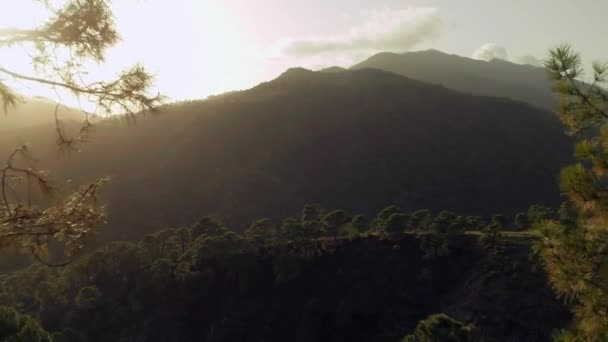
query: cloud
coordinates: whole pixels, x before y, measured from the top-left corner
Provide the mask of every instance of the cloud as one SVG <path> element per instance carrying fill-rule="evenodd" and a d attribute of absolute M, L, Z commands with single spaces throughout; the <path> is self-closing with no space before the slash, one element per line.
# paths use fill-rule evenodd
<path fill-rule="evenodd" d="M 540 59 L 534 56 L 530 55 L 524 55 L 526 56 L 521 56 L 516 58 L 515 61 L 516 63 L 521 64 L 530 65 L 534 66 L 539 67 L 543 66 L 543 61 Z"/>
<path fill-rule="evenodd" d="M 489 61 L 496 58 L 504 60 L 508 60 L 508 54 L 506 48 L 500 46 L 493 43 L 488 43 L 483 45 L 473 52 L 472 58 L 480 60 Z"/>
<path fill-rule="evenodd" d="M 375 10 L 367 13 L 361 24 L 351 28 L 349 32 L 345 34 L 326 37 L 292 38 L 281 41 L 275 47 L 278 56 L 293 56 L 302 57 L 329 54 L 354 54 L 364 52 L 406 50 L 422 42 L 439 36 L 441 23 L 439 13 L 436 8 L 422 8 L 411 7 L 400 10 Z"/>
<path fill-rule="evenodd" d="M 474 51 L 472 55 L 472 58 L 480 60 L 489 61 L 495 58 L 508 61 L 519 64 L 530 65 L 538 67 L 542 67 L 544 62 L 540 59 L 532 55 L 525 55 L 512 58 L 509 58 L 509 54 L 506 48 L 502 46 L 492 43 L 486 43 Z"/>

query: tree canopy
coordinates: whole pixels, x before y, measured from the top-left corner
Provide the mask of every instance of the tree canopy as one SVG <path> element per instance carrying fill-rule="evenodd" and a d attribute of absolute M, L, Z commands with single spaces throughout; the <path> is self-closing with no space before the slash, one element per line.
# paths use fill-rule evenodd
<path fill-rule="evenodd" d="M 473 326 L 464 324 L 444 314 L 436 314 L 430 316 L 424 320 L 419 322 L 413 334 L 406 336 L 401 342 L 434 342 L 438 341 L 451 342 L 467 342 L 474 341 L 473 336 Z"/>

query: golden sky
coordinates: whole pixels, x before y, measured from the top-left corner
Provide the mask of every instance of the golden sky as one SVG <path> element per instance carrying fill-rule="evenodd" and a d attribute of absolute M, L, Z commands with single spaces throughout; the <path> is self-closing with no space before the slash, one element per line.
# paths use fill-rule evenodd
<path fill-rule="evenodd" d="M 299 66 L 315 69 L 336 65 L 347 67 L 381 51 L 401 52 L 433 48 L 449 53 L 481 59 L 500 58 L 517 63 L 537 63 L 546 56 L 547 50 L 565 42 L 572 43 L 583 55 L 588 66 L 591 60 L 608 58 L 601 26 L 608 11 L 607 0 L 458 0 L 213 0 L 113 0 L 112 5 L 122 42 L 108 53 L 107 64 L 90 67 L 90 74 L 95 77 L 110 78 L 117 72 L 139 61 L 157 76 L 157 90 L 175 100 L 204 98 L 211 94 L 250 87 L 273 78 L 290 67 Z M 44 12 L 32 5 L 33 0 L 0 0 L 0 27 L 33 27 L 44 18 Z M 0 66 L 31 74 L 28 57 L 21 48 L 0 49 Z M 34 86 L 24 87 L 22 83 L 19 89 L 27 94 L 54 97 L 52 93 Z"/>
<path fill-rule="evenodd" d="M 130 66 L 136 62 L 142 62 L 156 77 L 156 89 L 174 100 L 201 98 L 211 94 L 252 86 L 260 77 L 251 66 L 262 57 L 256 50 L 247 46 L 219 1 L 157 0 L 120 0 L 112 3 L 118 29 L 122 39 L 120 43 L 108 52 L 106 64 L 90 66 L 91 77 L 112 78 L 117 72 Z M 33 5 L 33 1 L 19 0 L 0 0 L 0 8 L 10 8 L 10 11 L 0 11 L 0 27 L 32 28 L 45 18 L 46 13 L 38 6 Z M 27 50 L 21 47 L 0 50 L 0 61 L 5 68 L 28 74 L 34 74 L 27 56 Z M 16 86 L 18 90 L 29 95 L 56 97 L 56 93 L 35 84 L 19 82 Z M 68 102 L 72 100 L 62 98 Z"/>

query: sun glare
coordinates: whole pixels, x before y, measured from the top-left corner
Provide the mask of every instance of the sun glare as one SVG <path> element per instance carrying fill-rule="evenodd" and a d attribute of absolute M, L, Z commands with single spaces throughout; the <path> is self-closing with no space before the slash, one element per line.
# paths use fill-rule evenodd
<path fill-rule="evenodd" d="M 229 9 L 220 2 L 185 0 L 170 1 L 158 0 L 140 1 L 115 1 L 113 7 L 117 28 L 121 35 L 121 42 L 109 51 L 104 64 L 87 66 L 90 79 L 109 79 L 135 62 L 140 62 L 156 76 L 156 87 L 152 90 L 161 92 L 173 100 L 204 98 L 208 95 L 252 86 L 260 76 L 254 65 L 260 60 L 261 55 L 243 39 L 238 25 L 229 13 Z M 28 1 L 0 0 L 0 5 L 12 10 L 0 12 L 0 27 L 31 28 L 45 18 L 46 13 L 41 6 L 36 6 Z M 23 47 L 11 47 L 0 50 L 5 66 L 22 73 L 36 75 L 27 57 L 28 49 Z M 59 93 L 35 84 L 15 83 L 8 81 L 18 91 L 26 95 L 55 98 L 59 96 L 62 102 L 83 106 L 88 110 L 94 110 L 85 103 L 77 103 L 66 93 Z"/>

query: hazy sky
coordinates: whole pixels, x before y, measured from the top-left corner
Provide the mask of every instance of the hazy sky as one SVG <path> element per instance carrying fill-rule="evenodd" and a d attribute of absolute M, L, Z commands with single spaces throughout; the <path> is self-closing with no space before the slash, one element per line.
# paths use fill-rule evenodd
<path fill-rule="evenodd" d="M 343 0 L 114 0 L 113 4 L 123 42 L 110 53 L 107 65 L 100 69 L 100 74 L 107 75 L 139 60 L 158 75 L 157 88 L 174 99 L 203 98 L 210 94 L 249 87 L 275 77 L 289 67 L 302 66 L 314 69 L 334 65 L 349 66 L 379 51 L 401 52 L 432 48 L 464 56 L 486 59 L 497 57 L 517 62 L 534 63 L 545 57 L 547 49 L 563 42 L 570 42 L 583 53 L 586 61 L 608 59 L 608 49 L 605 38 L 605 19 L 608 14 L 608 0 Z M 0 26 L 28 26 L 37 20 L 26 0 L 0 0 L 0 8 L 10 8 L 14 11 L 0 11 Z M 0 63 L 12 63 L 15 68 L 26 68 L 24 59 L 18 57 L 19 51 L 8 52 L 0 50 Z"/>

